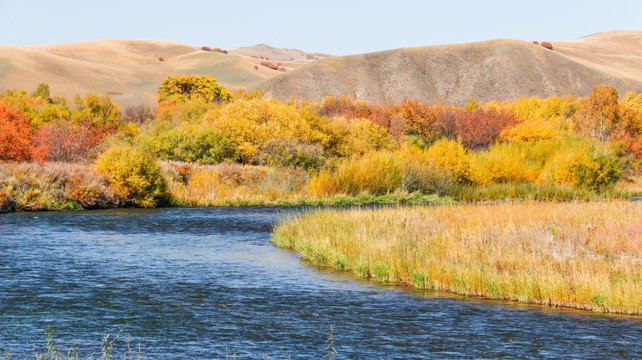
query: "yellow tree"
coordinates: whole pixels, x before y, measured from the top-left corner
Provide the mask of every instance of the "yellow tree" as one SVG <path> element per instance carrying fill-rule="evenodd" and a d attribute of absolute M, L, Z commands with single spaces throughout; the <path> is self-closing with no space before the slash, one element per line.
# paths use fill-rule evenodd
<path fill-rule="evenodd" d="M 620 121 L 618 99 L 618 92 L 614 87 L 603 85 L 592 88 L 588 99 L 579 99 L 579 109 L 574 121 L 574 128 L 581 134 L 585 135 L 604 141 L 610 138 L 610 136 L 620 130 Z"/>

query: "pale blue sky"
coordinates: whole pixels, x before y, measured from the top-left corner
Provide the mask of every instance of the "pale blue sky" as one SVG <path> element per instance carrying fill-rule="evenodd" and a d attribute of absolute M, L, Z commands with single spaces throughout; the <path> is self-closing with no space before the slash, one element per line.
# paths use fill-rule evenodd
<path fill-rule="evenodd" d="M 0 0 L 0 44 L 15 45 L 37 45 L 105 39 L 130 38 L 171 40 L 202 46 L 229 48 L 265 43 L 275 46 L 342 55 L 375 51 L 411 46 L 422 46 L 506 38 L 547 41 L 568 40 L 598 32 L 617 29 L 642 29 L 642 0 L 571 0 L 510 1 L 506 0 L 466 1 L 412 1 L 408 0 L 372 1 L 329 0 L 312 2 L 284 0 L 245 1 L 165 0 L 117 0 L 95 1 L 59 0 Z"/>

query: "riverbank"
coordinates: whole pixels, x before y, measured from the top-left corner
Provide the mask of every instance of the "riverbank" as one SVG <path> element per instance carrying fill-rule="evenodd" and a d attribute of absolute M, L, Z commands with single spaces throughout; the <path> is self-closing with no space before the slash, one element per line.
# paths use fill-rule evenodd
<path fill-rule="evenodd" d="M 184 207 L 240 206 L 309 206 L 332 205 L 401 204 L 425 205 L 495 201 L 513 199 L 555 201 L 623 199 L 642 194 L 640 178 L 635 178 L 633 182 L 622 182 L 612 189 L 596 192 L 587 189 L 553 184 L 501 184 L 477 185 L 451 184 L 447 192 L 439 194 L 429 194 L 397 190 L 382 194 L 363 193 L 320 196 L 314 194 L 308 190 L 309 174 L 299 169 L 234 164 L 200 165 L 172 162 L 160 162 L 161 175 L 165 181 L 167 197 L 166 202 L 155 206 Z M 29 211 L 50 211 L 137 207 L 136 200 L 115 190 L 107 175 L 96 172 L 93 165 L 56 162 L 36 163 L 8 163 L 0 163 L 0 212 Z"/>
<path fill-rule="evenodd" d="M 279 224 L 273 233 L 272 240 L 278 246 L 297 250 L 302 258 L 312 264 L 351 272 L 358 276 L 382 282 L 411 285 L 417 288 L 440 290 L 459 294 L 613 313 L 642 314 L 642 247 L 642 224 L 642 202 L 606 201 L 600 202 L 545 203 L 532 202 L 485 205 L 455 205 L 393 209 L 317 210 Z"/>

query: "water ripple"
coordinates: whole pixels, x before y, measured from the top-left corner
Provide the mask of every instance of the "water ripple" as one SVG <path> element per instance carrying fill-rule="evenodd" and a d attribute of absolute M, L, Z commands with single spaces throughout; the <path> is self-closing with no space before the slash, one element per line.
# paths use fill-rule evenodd
<path fill-rule="evenodd" d="M 158 359 L 193 358 L 223 358 L 234 351 L 238 358 L 315 358 L 323 356 L 330 325 L 334 326 L 334 342 L 340 358 L 361 359 L 384 358 L 637 358 L 641 357 L 642 322 L 639 318 L 602 315 L 450 296 L 383 286 L 354 279 L 344 274 L 313 268 L 301 263 L 293 252 L 276 248 L 269 243 L 269 232 L 278 219 L 301 209 L 250 208 L 117 210 L 65 213 L 9 214 L 0 217 L 0 348 L 9 350 L 14 358 L 32 357 L 30 338 L 39 339 L 47 328 L 55 328 L 57 343 L 77 347 L 80 353 L 97 351 L 104 334 L 125 327 L 125 333 L 141 343 L 144 357 Z"/>

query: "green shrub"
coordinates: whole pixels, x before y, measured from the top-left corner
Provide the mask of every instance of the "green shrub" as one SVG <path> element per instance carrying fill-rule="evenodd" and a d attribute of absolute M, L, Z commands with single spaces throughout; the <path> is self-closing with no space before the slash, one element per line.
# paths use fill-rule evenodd
<path fill-rule="evenodd" d="M 167 131 L 154 135 L 149 135 L 141 139 L 152 150 L 155 155 L 164 160 L 188 162 L 202 164 L 212 164 L 224 162 L 234 162 L 238 160 L 239 156 L 231 139 L 214 128 L 205 127 L 198 125 L 192 125 L 182 124 Z"/>
<path fill-rule="evenodd" d="M 111 180 L 110 185 L 117 192 L 131 199 L 137 206 L 146 207 L 153 207 L 165 204 L 168 199 L 165 180 L 161 174 L 161 170 L 155 159 L 142 149 L 127 145 L 117 145 L 110 148 L 103 154 L 98 159 L 96 163 L 96 170 L 109 176 Z"/>
<path fill-rule="evenodd" d="M 258 154 L 254 158 L 254 164 L 287 167 L 300 167 L 309 170 L 314 170 L 318 169 L 324 164 L 326 156 L 322 146 L 318 144 L 312 144 L 306 143 L 300 139 L 292 137 L 286 138 L 279 138 L 268 140 L 261 145 L 258 150 Z"/>

